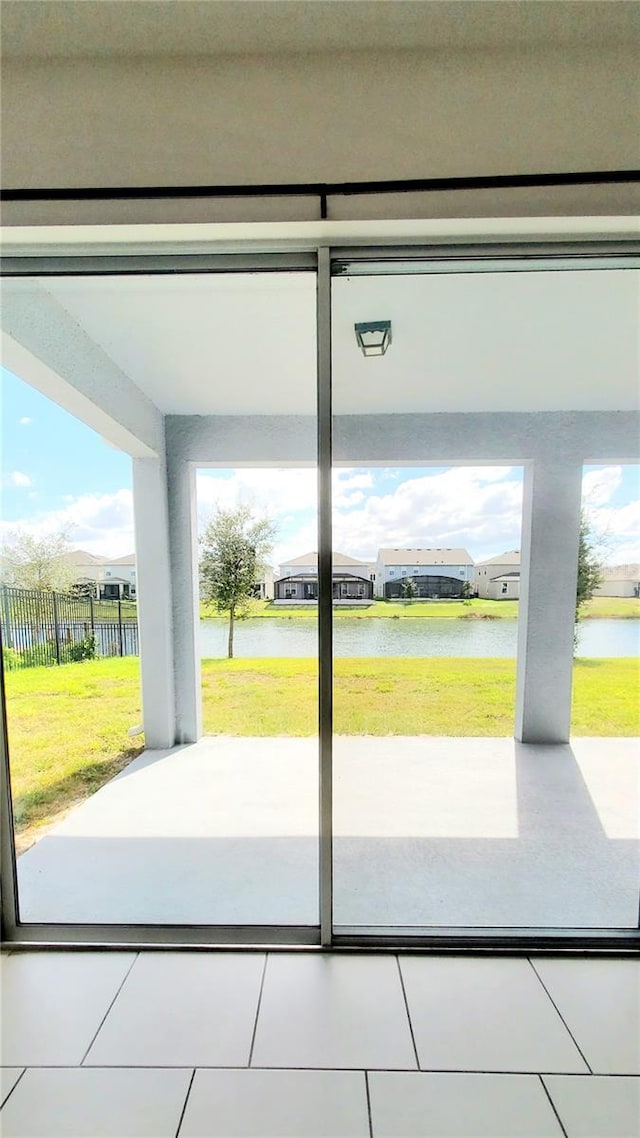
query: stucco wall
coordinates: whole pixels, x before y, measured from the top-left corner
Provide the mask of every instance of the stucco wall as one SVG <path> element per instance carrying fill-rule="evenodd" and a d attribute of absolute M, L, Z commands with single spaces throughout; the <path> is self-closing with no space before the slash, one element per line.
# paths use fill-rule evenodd
<path fill-rule="evenodd" d="M 640 586 L 640 581 L 626 580 L 609 580 L 603 582 L 595 591 L 595 596 L 616 597 L 630 597 L 639 596 L 637 591 Z"/>
<path fill-rule="evenodd" d="M 490 597 L 494 595 L 491 591 L 491 583 L 492 579 L 507 573 L 516 572 L 520 572 L 520 561 L 510 564 L 503 563 L 498 565 L 476 565 L 474 573 L 474 583 L 477 588 L 478 596 L 482 598 Z"/>
<path fill-rule="evenodd" d="M 520 580 L 518 578 L 506 581 L 494 580 L 490 582 L 485 595 L 490 599 L 501 600 L 518 599 L 520 594 Z M 502 587 L 506 585 L 506 590 Z"/>

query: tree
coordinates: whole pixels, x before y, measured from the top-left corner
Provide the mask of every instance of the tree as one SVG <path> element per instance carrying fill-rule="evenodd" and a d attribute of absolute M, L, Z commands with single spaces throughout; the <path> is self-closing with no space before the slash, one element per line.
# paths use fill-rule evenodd
<path fill-rule="evenodd" d="M 200 562 L 201 595 L 205 602 L 214 606 L 217 612 L 229 614 L 228 658 L 233 658 L 234 622 L 246 615 L 249 601 L 271 550 L 277 529 L 270 519 L 256 519 L 248 506 L 240 506 L 234 509 L 220 510 L 209 523 L 201 540 L 202 551 Z"/>
<path fill-rule="evenodd" d="M 407 577 L 402 582 L 401 588 L 403 597 L 406 604 L 410 604 L 418 594 L 417 587 L 415 581 L 412 577 Z"/>
<path fill-rule="evenodd" d="M 473 587 L 470 581 L 466 581 L 463 583 L 462 594 L 462 603 L 466 606 L 470 606 L 472 602 L 473 594 Z"/>
<path fill-rule="evenodd" d="M 75 575 L 74 567 L 67 555 L 70 551 L 67 531 L 63 530 L 38 537 L 20 530 L 16 530 L 9 534 L 2 551 L 2 577 L 5 584 L 19 588 L 43 591 L 69 591 L 73 583 Z"/>
<path fill-rule="evenodd" d="M 590 600 L 603 578 L 601 561 L 596 550 L 595 539 L 587 516 L 584 509 L 581 513 L 579 534 L 578 567 L 575 618 L 577 624 L 581 618 L 581 611 L 585 603 Z M 577 648 L 577 626 L 574 643 Z"/>
<path fill-rule="evenodd" d="M 596 589 L 601 583 L 603 578 L 602 565 L 596 549 L 594 536 L 586 514 L 582 511 L 580 520 L 577 585 L 576 600 L 576 620 L 580 620 L 580 611 L 583 605 L 591 599 Z"/>

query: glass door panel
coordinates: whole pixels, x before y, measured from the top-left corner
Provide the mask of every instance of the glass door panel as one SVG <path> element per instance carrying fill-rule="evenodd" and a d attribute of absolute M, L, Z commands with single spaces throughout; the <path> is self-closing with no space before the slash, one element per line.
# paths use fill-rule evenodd
<path fill-rule="evenodd" d="M 637 843 L 620 841 L 602 793 L 609 752 L 578 739 L 572 748 L 523 746 L 513 739 L 523 485 L 522 451 L 496 441 L 493 458 L 476 425 L 484 418 L 488 435 L 508 412 L 537 413 L 604 406 L 596 381 L 603 368 L 611 380 L 605 406 L 625 405 L 634 366 L 633 341 L 637 273 L 612 269 L 576 271 L 473 271 L 474 266 L 361 262 L 336 264 L 332 285 L 333 382 L 334 924 L 336 932 L 425 931 L 436 928 L 632 928 L 637 920 Z M 631 754 L 619 740 L 618 808 L 628 794 Z M 600 734 L 620 734 L 627 730 L 610 700 Z M 469 438 L 481 439 L 474 457 Z"/>
<path fill-rule="evenodd" d="M 14 468 L 48 494 L 31 507 L 23 486 L 25 517 L 34 533 L 50 531 L 56 517 L 69 520 L 73 572 L 65 586 L 73 601 L 40 589 L 35 599 L 26 596 L 23 580 L 1 598 L 20 916 L 23 922 L 97 924 L 318 926 L 318 844 L 316 558 L 316 276 L 314 271 L 140 272 L 118 275 L 51 275 L 5 282 L 5 309 L 20 366 L 13 429 Z M 166 417 L 168 475 L 151 511 L 168 509 L 168 532 L 156 533 L 159 551 L 169 542 L 171 584 L 164 596 L 162 555 L 136 549 L 143 573 L 135 567 L 133 514 L 151 510 L 149 497 L 135 497 L 119 466 L 127 460 L 41 394 L 46 385 L 68 408 L 88 373 L 95 378 L 95 408 L 78 395 L 76 414 L 111 432 L 111 419 L 130 426 L 120 432 L 122 451 L 152 456 L 148 437 L 141 446 L 135 432 Z M 190 720 L 183 707 L 196 708 L 202 695 L 191 678 L 201 672 L 204 737 L 181 747 L 144 750 L 138 668 L 155 683 L 153 648 L 171 627 L 178 725 Z M 41 443 L 28 468 L 27 446 L 32 418 Z M 158 608 L 147 605 L 138 640 L 137 610 L 152 593 Z M 222 589 L 212 586 L 211 566 L 224 563 Z M 235 629 L 233 658 L 228 658 L 231 596 Z M 154 530 L 150 514 L 137 528 L 139 541 Z M 227 521 L 217 538 L 206 527 Z M 257 544 L 254 525 L 263 524 L 263 540 Z"/>

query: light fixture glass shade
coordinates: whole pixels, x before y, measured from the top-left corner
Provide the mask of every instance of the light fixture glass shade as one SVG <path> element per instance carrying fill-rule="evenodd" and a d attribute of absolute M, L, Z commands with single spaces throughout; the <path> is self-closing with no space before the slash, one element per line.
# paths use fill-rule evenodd
<path fill-rule="evenodd" d="M 391 322 L 387 320 L 370 322 L 356 323 L 354 326 L 357 343 L 365 356 L 380 356 L 385 354 L 391 341 Z"/>

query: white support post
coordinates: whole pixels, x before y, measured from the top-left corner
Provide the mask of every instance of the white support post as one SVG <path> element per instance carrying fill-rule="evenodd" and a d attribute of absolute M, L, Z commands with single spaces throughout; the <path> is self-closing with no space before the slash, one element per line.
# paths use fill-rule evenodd
<path fill-rule="evenodd" d="M 567 743 L 570 735 L 572 678 L 582 474 L 582 464 L 576 460 L 558 461 L 541 459 L 525 469 L 523 506 L 516 704 L 516 738 L 525 743 Z"/>
<path fill-rule="evenodd" d="M 199 648 L 199 605 L 196 479 L 194 465 L 169 449 L 167 454 L 168 470 L 169 535 L 173 592 L 174 672 L 176 719 L 176 743 L 195 743 L 202 734 L 201 689 L 201 674 Z"/>
<path fill-rule="evenodd" d="M 176 735 L 173 661 L 173 624 L 168 522 L 166 465 L 164 459 L 133 459 L 133 477 L 136 544 L 136 588 L 140 647 L 143 717 L 146 745 L 149 749 L 164 749 L 174 746 Z"/>

